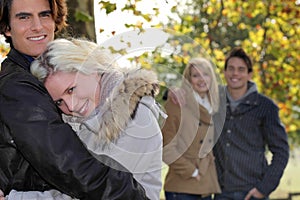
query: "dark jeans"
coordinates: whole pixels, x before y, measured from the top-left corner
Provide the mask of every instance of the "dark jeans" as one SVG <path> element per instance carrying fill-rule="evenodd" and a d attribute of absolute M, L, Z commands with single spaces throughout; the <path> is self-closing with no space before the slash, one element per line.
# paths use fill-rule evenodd
<path fill-rule="evenodd" d="M 165 192 L 165 196 L 166 200 L 212 200 L 212 197 L 210 196 L 205 197 L 201 197 L 201 195 L 196 195 L 184 193 L 167 192 Z"/>
<path fill-rule="evenodd" d="M 222 192 L 224 193 L 215 195 L 214 200 L 244 200 L 244 199 L 248 192 Z M 253 197 L 251 197 L 251 200 L 268 200 L 269 198 L 267 197 L 260 199 Z"/>

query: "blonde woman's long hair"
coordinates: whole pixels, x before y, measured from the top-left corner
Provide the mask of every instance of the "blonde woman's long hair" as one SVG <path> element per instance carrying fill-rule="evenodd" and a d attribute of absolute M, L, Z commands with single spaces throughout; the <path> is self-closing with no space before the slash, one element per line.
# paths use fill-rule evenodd
<path fill-rule="evenodd" d="M 185 85 L 187 81 L 190 85 L 191 83 L 191 68 L 194 67 L 194 68 L 203 70 L 206 73 L 211 77 L 211 83 L 208 92 L 208 97 L 210 101 L 212 107 L 213 113 L 217 112 L 219 107 L 220 100 L 219 99 L 219 88 L 216 76 L 212 63 L 208 60 L 204 58 L 192 58 L 188 63 L 183 73 L 183 79 L 182 84 Z"/>

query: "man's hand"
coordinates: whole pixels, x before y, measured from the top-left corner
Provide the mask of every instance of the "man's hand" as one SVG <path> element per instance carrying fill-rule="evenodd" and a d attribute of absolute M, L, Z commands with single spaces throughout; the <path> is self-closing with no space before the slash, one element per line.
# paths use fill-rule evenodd
<path fill-rule="evenodd" d="M 185 99 L 185 91 L 181 88 L 169 88 L 168 97 L 168 98 L 172 98 L 171 99 L 174 104 L 180 104 L 178 105 L 182 106 L 186 104 Z"/>
<path fill-rule="evenodd" d="M 261 193 L 255 188 L 254 188 L 250 190 L 246 196 L 244 200 L 250 200 L 251 197 L 253 197 L 261 199 L 265 197 L 262 193 Z"/>

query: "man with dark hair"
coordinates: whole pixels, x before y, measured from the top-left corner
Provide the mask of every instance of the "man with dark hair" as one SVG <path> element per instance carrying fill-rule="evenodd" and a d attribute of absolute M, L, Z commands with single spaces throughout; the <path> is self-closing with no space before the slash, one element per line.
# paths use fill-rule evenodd
<path fill-rule="evenodd" d="M 272 100 L 257 92 L 256 84 L 250 81 L 252 77 L 252 61 L 242 48 L 237 47 L 231 51 L 225 62 L 225 69 L 224 73 L 227 84 L 225 91 L 227 99 L 226 118 L 222 132 L 214 149 L 219 180 L 220 185 L 222 190 L 222 194 L 216 195 L 215 200 L 237 199 L 235 200 L 256 198 L 263 199 L 267 199 L 269 194 L 277 188 L 289 158 L 289 149 L 286 132 L 284 127 L 280 121 L 278 113 L 278 108 Z M 269 165 L 265 156 L 266 148 L 272 153 L 272 160 Z"/>
<path fill-rule="evenodd" d="M 1 160 L 0 165 L 0 187 L 6 196 L 13 189 L 20 191 L 30 191 L 34 190 L 41 191 L 56 189 L 75 198 L 84 199 L 147 199 L 145 192 L 141 185 L 135 181 L 129 172 L 116 170 L 105 165 L 91 155 L 68 124 L 64 123 L 58 110 L 44 86 L 30 72 L 30 63 L 45 50 L 47 43 L 53 40 L 55 32 L 60 30 L 66 26 L 67 7 L 64 0 L 0 0 L 0 33 L 4 35 L 11 48 L 7 58 L 3 61 L 0 77 L 0 153 Z M 108 162 L 112 162 L 120 168 L 118 163 L 108 159 Z"/>

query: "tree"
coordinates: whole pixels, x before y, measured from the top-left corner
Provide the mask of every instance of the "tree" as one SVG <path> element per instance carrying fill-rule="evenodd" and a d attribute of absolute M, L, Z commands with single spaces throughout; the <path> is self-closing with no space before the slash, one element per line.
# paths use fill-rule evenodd
<path fill-rule="evenodd" d="M 69 15 L 68 13 L 68 21 L 69 27 L 67 28 L 67 32 L 64 32 L 63 35 L 70 35 L 74 37 L 83 37 L 93 41 L 96 41 L 95 25 L 94 18 L 94 1 L 92 0 L 74 0 L 70 1 L 71 0 L 67 1 Z"/>
<path fill-rule="evenodd" d="M 300 14 L 299 1 L 293 0 L 288 1 L 272 0 L 255 0 L 251 1 L 233 0 L 188 0 L 183 2 L 175 0 L 175 5 L 171 10 L 181 20 L 174 20 L 174 16 L 169 18 L 169 23 L 157 25 L 163 27 L 176 33 L 169 43 L 181 48 L 181 55 L 172 54 L 164 57 L 160 53 L 159 48 L 152 52 L 134 59 L 135 62 L 139 62 L 142 66 L 146 67 L 150 60 L 154 61 L 151 67 L 156 67 L 156 71 L 167 74 L 161 66 L 171 66 L 173 72 L 180 73 L 191 56 L 195 53 L 190 51 L 205 51 L 216 65 L 218 73 L 222 71 L 226 54 L 235 46 L 240 46 L 244 48 L 252 58 L 254 63 L 254 78 L 261 92 L 275 100 L 280 109 L 280 115 L 291 140 L 299 144 L 300 122 L 300 72 L 297 68 L 300 62 Z M 143 17 L 147 20 L 152 18 L 151 14 L 141 13 L 136 9 L 136 4 L 142 0 L 129 1 L 124 7 L 124 10 L 131 10 L 133 15 L 139 15 Z M 107 9 L 108 14 L 114 11 L 114 7 L 109 3 L 104 1 L 100 1 L 103 5 L 102 9 Z M 129 26 L 143 30 L 143 25 L 133 24 Z M 192 38 L 192 41 L 186 42 L 181 38 Z M 196 46 L 201 46 L 201 48 L 197 50 Z M 157 15 L 160 9 L 157 9 Z"/>
<path fill-rule="evenodd" d="M 209 53 L 216 64 L 219 70 L 222 70 L 225 56 L 230 49 L 235 46 L 242 46 L 252 57 L 254 64 L 254 78 L 258 85 L 260 91 L 275 100 L 280 109 L 280 115 L 290 137 L 299 142 L 300 124 L 300 114 L 299 110 L 300 100 L 300 72 L 296 69 L 300 62 L 299 49 L 300 51 L 300 13 L 299 2 L 293 0 L 289 1 L 257 0 L 249 1 L 227 0 L 229 1 L 217 0 L 197 0 L 188 2 L 183 12 L 179 13 L 181 21 L 179 22 L 171 20 L 168 26 L 177 31 L 188 35 L 198 41 Z"/>

